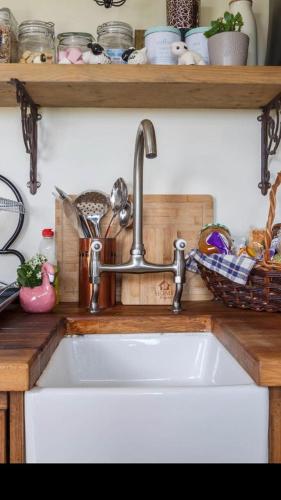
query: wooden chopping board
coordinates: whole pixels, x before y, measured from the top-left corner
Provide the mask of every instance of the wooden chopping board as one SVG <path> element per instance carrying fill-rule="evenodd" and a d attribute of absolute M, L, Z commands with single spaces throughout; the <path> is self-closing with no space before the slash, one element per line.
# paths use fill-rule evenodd
<path fill-rule="evenodd" d="M 144 195 L 144 242 L 146 250 L 146 257 L 150 262 L 167 264 L 173 260 L 173 241 L 177 238 L 185 238 L 188 246 L 187 251 L 195 247 L 198 241 L 199 232 L 203 225 L 213 222 L 213 198 L 208 195 Z M 56 232 L 57 254 L 60 270 L 60 301 L 65 302 L 77 302 L 79 297 L 78 291 L 79 261 L 79 244 L 77 235 L 64 215 L 61 202 L 56 200 Z M 171 305 L 174 292 L 173 275 L 169 273 L 159 273 L 143 275 L 121 275 L 117 288 L 117 300 L 128 305 Z M 210 300 L 212 297 L 200 277 L 192 273 L 187 273 L 187 282 L 184 288 L 183 299 L 196 301 L 205 300 Z M 126 262 L 129 258 L 132 241 L 132 231 L 122 231 L 117 240 L 117 262 Z M 106 227 L 111 215 L 109 213 L 102 227 Z"/>
<path fill-rule="evenodd" d="M 150 262 L 158 264 L 168 264 L 173 262 L 174 256 L 173 241 L 178 238 L 184 238 L 187 242 L 187 251 L 197 246 L 199 233 L 203 225 L 213 221 L 213 200 L 211 196 L 203 195 L 145 195 L 144 200 L 144 243 L 146 250 L 146 259 Z M 122 275 L 121 303 L 128 305 L 138 304 L 145 305 L 171 305 L 174 293 L 173 273 L 158 273 L 156 274 L 134 275 Z M 209 300 L 211 296 L 200 277 L 188 272 L 187 283 L 184 288 L 183 300 Z M 124 235 L 122 254 L 124 262 L 128 257 L 132 242 L 132 232 Z"/>

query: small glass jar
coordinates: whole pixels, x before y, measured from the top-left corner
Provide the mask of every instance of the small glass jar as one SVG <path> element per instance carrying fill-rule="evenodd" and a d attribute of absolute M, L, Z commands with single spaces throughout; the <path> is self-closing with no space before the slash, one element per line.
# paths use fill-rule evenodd
<path fill-rule="evenodd" d="M 58 42 L 57 53 L 57 62 L 60 64 L 84 64 L 83 57 L 83 53 L 89 51 L 88 45 L 95 42 L 94 38 L 91 34 L 87 33 L 79 32 L 67 32 L 57 35 Z"/>
<path fill-rule="evenodd" d="M 55 44 L 54 23 L 34 20 L 36 21 L 25 21 L 19 25 L 19 63 L 40 63 L 51 64 L 55 62 Z"/>
<path fill-rule="evenodd" d="M 122 58 L 123 52 L 134 45 L 134 35 L 133 28 L 128 24 L 123 22 L 111 21 L 103 24 L 99 26 L 97 30 L 98 36 L 98 42 L 105 50 L 107 54 L 111 59 L 113 64 L 125 64 Z"/>
<path fill-rule="evenodd" d="M 0 11 L 0 63 L 10 63 L 17 62 L 18 41 L 17 36 L 18 26 L 16 21 L 10 9 L 6 8 L 1 8 Z"/>

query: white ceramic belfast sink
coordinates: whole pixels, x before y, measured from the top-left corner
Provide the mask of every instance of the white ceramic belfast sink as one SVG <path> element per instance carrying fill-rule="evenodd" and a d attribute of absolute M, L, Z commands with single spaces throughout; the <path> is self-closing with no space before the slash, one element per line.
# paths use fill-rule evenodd
<path fill-rule="evenodd" d="M 60 462 L 125 463 L 199 463 L 268 462 L 268 389 L 257 386 L 235 360 L 211 333 L 173 334 L 145 334 L 89 335 L 63 339 L 35 387 L 26 393 L 25 400 L 27 462 L 48 463 Z"/>

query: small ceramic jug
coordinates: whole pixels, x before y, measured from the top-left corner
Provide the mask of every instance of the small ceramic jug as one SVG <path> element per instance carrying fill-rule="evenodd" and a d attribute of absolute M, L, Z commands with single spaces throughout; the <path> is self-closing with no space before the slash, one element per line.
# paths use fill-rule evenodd
<path fill-rule="evenodd" d="M 21 287 L 19 295 L 20 303 L 25 312 L 32 313 L 46 313 L 51 311 L 54 307 L 56 303 L 56 293 L 54 288 L 51 284 L 49 279 L 49 275 L 54 275 L 55 273 L 54 267 L 49 263 L 43 264 L 41 269 L 42 275 L 42 285 L 33 288 L 25 287 Z"/>

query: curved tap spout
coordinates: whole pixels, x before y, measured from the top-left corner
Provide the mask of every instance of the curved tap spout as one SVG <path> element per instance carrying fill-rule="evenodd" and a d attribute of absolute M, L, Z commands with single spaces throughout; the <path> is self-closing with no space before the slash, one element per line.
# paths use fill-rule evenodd
<path fill-rule="evenodd" d="M 134 183 L 133 187 L 134 207 L 134 217 L 133 238 L 133 242 L 131 250 L 131 255 L 140 256 L 145 256 L 145 251 L 143 241 L 143 171 L 144 151 L 147 159 L 153 159 L 157 157 L 157 146 L 154 126 L 150 120 L 144 119 L 140 125 L 137 134 L 135 147 L 134 170 Z"/>

